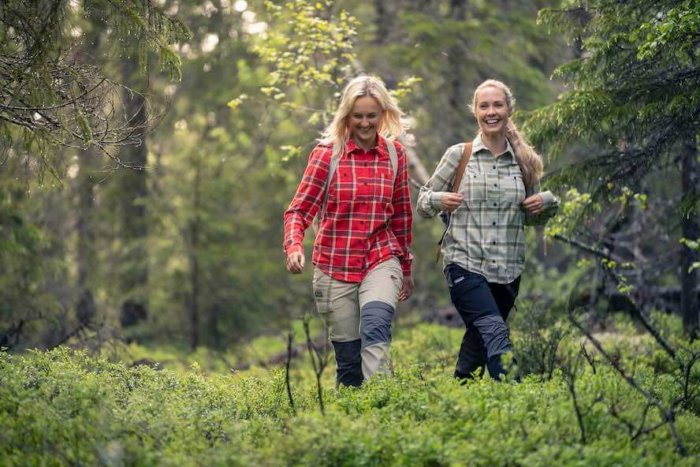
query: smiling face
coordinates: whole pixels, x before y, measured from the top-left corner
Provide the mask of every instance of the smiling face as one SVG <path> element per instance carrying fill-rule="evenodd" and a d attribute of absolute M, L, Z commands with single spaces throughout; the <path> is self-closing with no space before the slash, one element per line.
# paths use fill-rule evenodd
<path fill-rule="evenodd" d="M 368 96 L 363 96 L 356 99 L 351 111 L 347 118 L 348 126 L 350 132 L 350 136 L 358 146 L 366 150 L 375 146 L 376 142 L 377 134 L 381 126 L 383 111 L 378 101 L 374 97 Z"/>
<path fill-rule="evenodd" d="M 489 137 L 497 136 L 501 135 L 505 136 L 507 123 L 510 113 L 505 92 L 493 86 L 487 86 L 477 92 L 475 99 L 475 103 L 474 110 L 478 124 L 483 134 Z"/>

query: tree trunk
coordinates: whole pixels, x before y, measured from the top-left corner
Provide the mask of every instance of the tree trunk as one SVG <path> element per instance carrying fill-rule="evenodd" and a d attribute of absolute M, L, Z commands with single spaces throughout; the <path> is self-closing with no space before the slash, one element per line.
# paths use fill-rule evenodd
<path fill-rule="evenodd" d="M 146 166 L 147 158 L 146 132 L 148 124 L 148 117 L 145 99 L 142 94 L 129 92 L 125 89 L 124 94 L 125 110 L 130 120 L 129 125 L 135 129 L 134 136 L 140 142 L 136 145 L 123 147 L 119 154 L 121 161 L 132 168 L 120 170 L 120 192 L 121 234 L 123 245 L 123 252 L 121 256 L 121 272 L 120 277 L 123 300 L 122 308 L 129 307 L 138 307 L 147 312 L 148 259 L 147 242 L 147 214 L 145 204 L 148 194 Z M 134 59 L 125 59 L 122 71 L 123 81 L 135 90 L 146 86 L 137 86 L 138 62 Z"/>
<path fill-rule="evenodd" d="M 447 124 L 443 127 L 446 133 L 446 141 L 451 144 L 471 139 L 469 136 L 464 134 L 465 130 L 465 122 L 464 120 L 468 103 L 468 99 L 465 87 L 465 69 L 463 65 L 467 45 L 460 41 L 450 47 L 448 51 L 448 71 L 447 76 L 449 111 L 447 112 L 448 120 Z M 451 0 L 450 5 L 450 16 L 452 20 L 461 21 L 466 19 L 467 3 L 465 0 Z"/>
<path fill-rule="evenodd" d="M 77 235 L 77 249 L 76 253 L 78 301 L 76 307 L 76 315 L 80 324 L 86 326 L 93 322 L 96 312 L 93 297 L 90 287 L 90 277 L 95 277 L 94 270 L 97 263 L 96 259 L 94 227 L 93 222 L 95 181 L 93 171 L 94 163 L 102 156 L 93 148 L 78 151 L 79 174 L 76 181 L 77 207 L 76 231 Z"/>
<path fill-rule="evenodd" d="M 391 14 L 387 9 L 387 3 L 383 0 L 375 0 L 374 3 L 376 15 L 376 34 L 374 40 L 374 45 L 381 45 L 386 43 L 389 35 L 390 21 Z"/>
<path fill-rule="evenodd" d="M 199 219 L 200 201 L 201 169 L 199 162 L 195 162 L 195 173 L 194 183 L 193 216 L 189 223 L 188 233 L 189 235 L 189 254 L 188 254 L 190 266 L 190 292 L 188 308 L 188 314 L 190 329 L 190 347 L 194 350 L 200 345 L 200 313 L 199 309 L 200 277 L 200 272 L 198 256 L 199 238 L 199 231 L 200 223 Z"/>
<path fill-rule="evenodd" d="M 700 253 L 683 245 L 682 249 L 681 270 L 681 308 L 685 330 L 692 339 L 698 337 L 700 308 L 697 294 L 698 280 L 697 270 L 689 271 L 692 263 L 700 261 Z M 694 135 L 683 144 L 682 153 L 682 181 L 683 199 L 695 204 L 700 194 L 698 187 L 700 171 L 698 162 L 697 141 L 698 136 Z M 698 213 L 690 206 L 682 221 L 682 236 L 689 240 L 698 240 L 700 236 L 700 226 L 698 222 Z"/>

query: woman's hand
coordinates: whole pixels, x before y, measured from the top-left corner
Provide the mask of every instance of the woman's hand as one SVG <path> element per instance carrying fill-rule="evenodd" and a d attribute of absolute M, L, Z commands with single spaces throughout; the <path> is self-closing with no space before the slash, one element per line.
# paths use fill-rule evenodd
<path fill-rule="evenodd" d="M 530 214 L 535 215 L 540 213 L 543 211 L 544 205 L 542 196 L 538 193 L 531 196 L 525 199 L 522 203 L 522 207 Z"/>
<path fill-rule="evenodd" d="M 287 255 L 286 262 L 286 267 L 289 272 L 293 274 L 300 274 L 303 270 L 305 262 L 305 258 L 303 253 L 299 252 L 292 252 Z"/>
<path fill-rule="evenodd" d="M 412 275 L 403 275 L 403 285 L 399 295 L 399 301 L 404 301 L 411 296 L 414 289 L 414 283 Z"/>
<path fill-rule="evenodd" d="M 452 212 L 459 207 L 463 200 L 463 196 L 459 193 L 445 192 L 442 196 L 440 203 L 441 208 L 443 211 Z"/>

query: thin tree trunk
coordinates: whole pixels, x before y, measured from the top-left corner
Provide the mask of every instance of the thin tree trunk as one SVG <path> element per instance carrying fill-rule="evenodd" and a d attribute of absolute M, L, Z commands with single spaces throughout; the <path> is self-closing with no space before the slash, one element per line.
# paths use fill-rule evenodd
<path fill-rule="evenodd" d="M 461 141 L 472 139 L 469 136 L 464 134 L 465 128 L 465 124 L 464 117 L 468 102 L 465 86 L 465 71 L 463 64 L 465 57 L 465 53 L 466 45 L 459 41 L 448 49 L 448 53 L 449 67 L 447 88 L 449 105 L 448 120 L 447 124 L 443 127 L 446 132 L 446 140 L 450 145 Z M 466 19 L 467 3 L 465 0 L 451 0 L 450 5 L 450 16 L 452 20 L 461 21 Z"/>
<path fill-rule="evenodd" d="M 199 236 L 199 222 L 201 173 L 201 167 L 199 163 L 195 163 L 195 168 L 193 209 L 194 213 L 192 219 L 189 223 L 189 237 L 190 289 L 191 289 L 188 309 L 188 313 L 190 328 L 190 346 L 194 350 L 200 345 L 200 313 L 199 309 L 200 279 L 200 270 L 198 258 Z"/>
<path fill-rule="evenodd" d="M 698 301 L 698 279 L 697 270 L 689 271 L 693 263 L 700 261 L 700 253 L 683 245 L 682 249 L 681 270 L 681 308 L 685 330 L 692 339 L 698 337 L 700 307 Z M 684 199 L 696 203 L 700 192 L 697 185 L 700 181 L 700 168 L 698 163 L 697 136 L 694 135 L 685 142 L 682 151 L 682 187 Z M 700 226 L 698 222 L 698 215 L 693 209 L 689 209 L 688 213 L 682 220 L 682 236 L 689 240 L 698 240 L 700 236 Z"/>
<path fill-rule="evenodd" d="M 123 296 L 122 309 L 140 309 L 147 313 L 148 308 L 147 293 L 148 282 L 147 219 L 147 212 L 145 204 L 148 194 L 146 165 L 148 152 L 146 141 L 146 132 L 148 124 L 148 115 L 145 98 L 142 94 L 124 90 L 125 110 L 130 119 L 129 125 L 134 128 L 134 137 L 141 142 L 137 145 L 123 147 L 119 154 L 123 163 L 133 168 L 120 170 L 120 190 L 121 236 L 123 244 L 123 253 L 121 257 L 120 285 Z M 123 81 L 132 89 L 139 90 L 146 87 L 147 78 L 138 78 L 138 62 L 134 57 L 124 60 L 122 70 Z"/>
<path fill-rule="evenodd" d="M 97 263 L 96 259 L 94 227 L 92 218 L 94 210 L 94 193 L 95 181 L 92 169 L 94 163 L 100 156 L 94 148 L 82 150 L 78 152 L 79 173 L 76 181 L 77 201 L 77 217 L 76 222 L 77 244 L 76 256 L 78 301 L 76 307 L 76 315 L 81 325 L 89 325 L 94 319 L 96 312 L 92 293 L 89 282 L 90 278 L 95 276 L 94 269 Z"/>
<path fill-rule="evenodd" d="M 374 3 L 376 15 L 375 26 L 376 24 L 376 34 L 374 40 L 375 45 L 381 45 L 386 43 L 389 35 L 390 25 L 390 20 L 391 18 L 390 13 L 387 8 L 387 2 L 384 0 L 375 0 Z"/>

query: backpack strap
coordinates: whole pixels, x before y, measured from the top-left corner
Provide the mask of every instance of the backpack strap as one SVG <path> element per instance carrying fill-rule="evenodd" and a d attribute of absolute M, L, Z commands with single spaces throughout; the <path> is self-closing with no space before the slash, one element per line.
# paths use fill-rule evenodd
<path fill-rule="evenodd" d="M 330 160 L 329 163 L 329 169 L 327 177 L 324 183 L 324 196 L 321 208 L 312 222 L 312 228 L 315 234 L 317 234 L 320 228 L 320 221 L 325 215 L 329 194 L 329 185 L 338 165 L 341 153 L 341 144 L 334 142 Z"/>
<path fill-rule="evenodd" d="M 450 187 L 450 192 L 458 192 L 462 179 L 471 156 L 473 145 L 473 141 L 465 142 L 460 161 L 455 172 L 455 176 L 453 182 Z M 449 221 L 451 217 L 451 213 L 446 213 L 448 214 L 444 232 L 440 238 L 437 245 L 436 262 L 438 262 L 441 254 L 441 247 L 449 226 Z"/>
<path fill-rule="evenodd" d="M 395 182 L 398 168 L 398 158 L 396 148 L 393 141 L 389 140 L 386 140 L 388 150 L 391 162 L 393 173 L 393 179 Z"/>
<path fill-rule="evenodd" d="M 451 192 L 458 192 L 465 171 L 470 159 L 473 145 L 472 141 L 465 143 L 465 144 L 460 161 L 455 173 L 455 177 L 452 185 L 450 189 Z"/>

